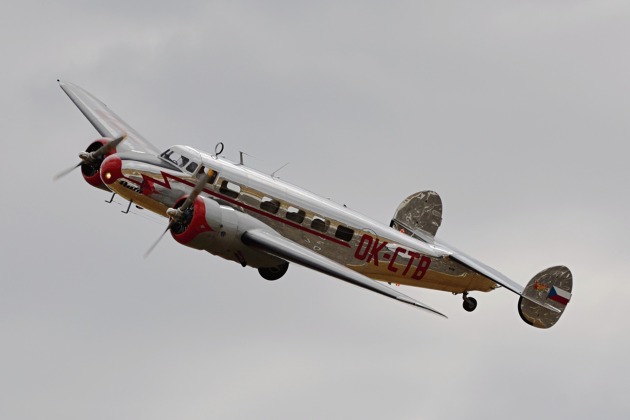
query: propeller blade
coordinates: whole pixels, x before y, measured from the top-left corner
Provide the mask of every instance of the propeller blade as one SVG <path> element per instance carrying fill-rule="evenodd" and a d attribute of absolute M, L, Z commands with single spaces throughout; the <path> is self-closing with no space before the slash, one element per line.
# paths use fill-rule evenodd
<path fill-rule="evenodd" d="M 65 176 L 84 163 L 91 163 L 97 159 L 105 155 L 116 148 L 126 137 L 128 135 L 124 132 L 122 135 L 110 141 L 103 145 L 98 149 L 94 151 L 89 153 L 85 152 L 81 152 L 79 155 L 81 162 L 76 165 L 61 172 L 53 177 L 53 180 L 56 181 L 61 178 Z"/>
<path fill-rule="evenodd" d="M 127 135 L 128 134 L 124 133 L 122 135 L 105 144 L 95 151 L 94 154 L 96 156 L 105 155 L 116 148 L 126 137 Z"/>
<path fill-rule="evenodd" d="M 203 190 L 205 186 L 210 178 L 209 172 L 204 172 L 204 174 L 199 180 L 195 186 L 193 190 L 189 195 L 183 204 L 177 209 L 182 212 L 186 210 L 194 201 Z"/>
<path fill-rule="evenodd" d="M 146 252 L 144 255 L 145 260 L 146 259 L 156 247 L 168 231 L 170 230 L 172 226 L 175 222 L 174 220 L 171 220 L 166 228 L 159 237 Z"/>
<path fill-rule="evenodd" d="M 106 155 L 117 147 L 126 137 L 126 133 L 123 133 L 122 135 L 106 143 L 93 152 L 87 153 L 84 152 L 80 154 L 80 158 L 85 162 L 91 162 L 96 160 Z"/>
<path fill-rule="evenodd" d="M 144 255 L 144 259 L 148 257 L 162 239 L 167 232 L 171 229 L 173 225 L 179 221 L 185 210 L 189 208 L 194 202 L 194 201 L 202 191 L 210 178 L 210 172 L 204 172 L 204 175 L 200 178 L 192 191 L 181 206 L 176 209 L 170 209 L 166 212 L 170 217 L 169 223 L 166 229 Z"/>
<path fill-rule="evenodd" d="M 53 181 L 56 181 L 61 178 L 67 175 L 73 171 L 75 169 L 81 166 L 82 162 L 78 163 L 78 164 L 64 170 L 53 177 Z"/>

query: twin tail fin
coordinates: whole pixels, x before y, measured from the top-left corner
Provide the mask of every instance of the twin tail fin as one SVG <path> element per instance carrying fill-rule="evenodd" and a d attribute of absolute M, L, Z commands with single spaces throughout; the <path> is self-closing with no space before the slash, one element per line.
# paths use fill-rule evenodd
<path fill-rule="evenodd" d="M 555 266 L 543 270 L 531 279 L 521 294 L 518 305 L 519 314 L 525 322 L 535 327 L 544 329 L 549 328 L 557 322 L 571 299 L 572 285 L 573 283 L 571 271 L 565 266 Z"/>

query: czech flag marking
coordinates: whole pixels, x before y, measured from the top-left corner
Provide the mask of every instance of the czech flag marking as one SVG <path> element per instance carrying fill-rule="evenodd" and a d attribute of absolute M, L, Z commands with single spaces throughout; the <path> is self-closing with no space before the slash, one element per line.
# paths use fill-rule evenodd
<path fill-rule="evenodd" d="M 557 302 L 563 305 L 567 305 L 571 298 L 571 293 L 561 289 L 554 286 L 552 286 L 547 298 Z"/>

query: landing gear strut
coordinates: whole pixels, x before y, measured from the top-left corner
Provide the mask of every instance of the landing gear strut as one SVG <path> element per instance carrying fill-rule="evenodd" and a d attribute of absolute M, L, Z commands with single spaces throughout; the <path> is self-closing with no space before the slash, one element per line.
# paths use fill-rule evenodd
<path fill-rule="evenodd" d="M 467 312 L 471 312 L 475 310 L 477 306 L 477 302 L 475 298 L 469 297 L 467 292 L 463 292 L 463 307 Z"/>

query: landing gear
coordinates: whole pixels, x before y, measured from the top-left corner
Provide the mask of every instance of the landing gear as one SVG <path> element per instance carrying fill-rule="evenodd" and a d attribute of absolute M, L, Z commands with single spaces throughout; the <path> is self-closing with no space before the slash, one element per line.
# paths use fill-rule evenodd
<path fill-rule="evenodd" d="M 262 267 L 258 269 L 259 273 L 263 278 L 267 280 L 272 281 L 279 279 L 285 274 L 288 269 L 289 263 L 285 262 L 279 266 L 273 267 Z"/>
<path fill-rule="evenodd" d="M 476 299 L 466 296 L 469 294 L 466 292 L 464 292 L 463 297 L 463 307 L 467 312 L 471 312 L 475 310 L 477 306 L 477 303 Z"/>

